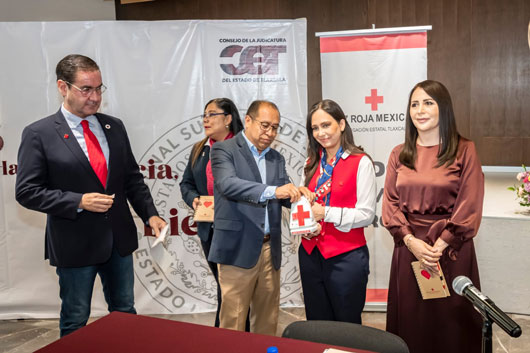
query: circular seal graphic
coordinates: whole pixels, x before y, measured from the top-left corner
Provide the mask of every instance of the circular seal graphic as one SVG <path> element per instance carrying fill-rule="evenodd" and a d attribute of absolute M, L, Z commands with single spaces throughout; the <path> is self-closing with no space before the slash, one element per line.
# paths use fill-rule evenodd
<path fill-rule="evenodd" d="M 201 116 L 195 116 L 176 125 L 167 131 L 153 143 L 139 160 L 139 164 L 160 215 L 170 224 L 170 235 L 167 244 L 168 251 L 171 256 L 171 264 L 167 270 L 161 270 L 152 257 L 150 247 L 155 238 L 141 234 L 139 247 L 135 254 L 135 272 L 139 280 L 151 297 L 170 313 L 212 310 L 216 307 L 217 285 L 206 261 L 192 216 L 193 212 L 182 199 L 179 184 L 189 159 L 192 146 L 204 138 L 204 134 Z M 306 138 L 305 127 L 291 119 L 282 116 L 278 135 L 272 147 L 285 157 L 287 171 L 293 183 L 297 186 L 302 174 L 306 153 Z M 289 235 L 289 210 L 284 208 L 282 226 L 281 304 L 302 305 L 297 251 L 299 243 Z"/>

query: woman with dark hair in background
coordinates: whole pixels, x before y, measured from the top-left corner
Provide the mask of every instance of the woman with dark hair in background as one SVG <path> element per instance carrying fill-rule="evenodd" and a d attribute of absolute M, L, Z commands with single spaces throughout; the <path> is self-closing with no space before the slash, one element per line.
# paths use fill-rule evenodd
<path fill-rule="evenodd" d="M 316 233 L 304 235 L 299 252 L 300 269 L 307 320 L 325 320 L 361 323 L 361 315 L 365 302 L 367 284 L 369 272 L 369 255 L 364 234 L 364 227 L 370 225 L 375 214 L 376 198 L 376 185 L 374 167 L 370 158 L 361 147 L 355 145 L 351 129 L 340 106 L 332 100 L 323 100 L 313 105 L 308 114 L 306 126 L 308 137 L 308 158 L 304 171 L 304 185 L 317 196 L 312 207 L 315 220 L 320 223 Z"/>
<path fill-rule="evenodd" d="M 454 293 L 451 287 L 452 280 L 461 274 L 469 277 L 475 286 L 480 288 L 478 268 L 472 239 L 477 233 L 481 220 L 484 189 L 484 179 L 479 160 L 473 142 L 460 136 L 457 130 L 451 99 L 448 90 L 439 82 L 428 80 L 416 84 L 410 93 L 406 121 L 405 143 L 394 148 L 390 155 L 387 168 L 382 211 L 383 223 L 394 238 L 395 245 L 392 259 L 387 308 L 387 330 L 402 337 L 409 347 L 411 353 L 437 352 L 472 353 L 481 351 L 481 317 L 466 299 Z M 421 267 L 433 274 L 438 274 L 438 262 L 450 289 L 450 296 L 445 298 L 423 300 L 410 263 L 419 260 Z"/>
<path fill-rule="evenodd" d="M 205 105 L 203 117 L 203 124 L 206 137 L 202 140 L 194 145 L 190 154 L 190 158 L 180 183 L 180 188 L 183 200 L 191 207 L 195 210 L 199 203 L 199 196 L 204 195 L 213 195 L 214 182 L 209 155 L 210 149 L 215 142 L 225 140 L 231 138 L 243 129 L 243 126 L 236 106 L 229 98 L 217 98 L 211 100 Z M 212 223 L 206 222 L 197 222 L 198 235 L 200 239 L 207 260 L 211 244 L 213 232 Z M 217 293 L 218 303 L 215 322 L 215 327 L 219 327 L 219 312 L 221 304 L 221 292 L 218 280 L 218 275 L 217 264 L 207 261 L 217 283 Z"/>

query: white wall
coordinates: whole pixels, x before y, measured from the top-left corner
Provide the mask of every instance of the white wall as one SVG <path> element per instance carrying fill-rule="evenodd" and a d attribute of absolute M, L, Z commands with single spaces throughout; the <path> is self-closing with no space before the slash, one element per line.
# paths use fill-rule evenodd
<path fill-rule="evenodd" d="M 76 21 L 99 20 L 116 20 L 114 0 L 0 0 L 0 22 L 23 21 Z"/>

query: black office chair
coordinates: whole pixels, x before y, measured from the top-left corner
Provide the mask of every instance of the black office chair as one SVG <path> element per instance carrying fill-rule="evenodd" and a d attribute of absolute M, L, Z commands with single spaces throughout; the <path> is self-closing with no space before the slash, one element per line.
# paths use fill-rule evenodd
<path fill-rule="evenodd" d="M 357 324 L 342 322 L 310 320 L 294 322 L 288 325 L 283 332 L 282 337 L 290 338 L 346 347 L 350 348 L 368 350 L 381 353 L 409 353 L 407 345 L 400 337 L 388 332 L 374 328 Z"/>

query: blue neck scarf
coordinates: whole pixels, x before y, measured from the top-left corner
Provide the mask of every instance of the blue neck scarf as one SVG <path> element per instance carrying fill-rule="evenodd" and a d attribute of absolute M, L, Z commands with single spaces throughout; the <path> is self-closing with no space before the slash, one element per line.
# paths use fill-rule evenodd
<path fill-rule="evenodd" d="M 335 166 L 338 162 L 341 157 L 343 150 L 342 145 L 336 153 L 335 158 L 332 164 L 327 164 L 327 156 L 325 148 L 323 150 L 321 158 L 321 165 L 323 172 L 317 181 L 316 190 L 317 190 L 326 182 L 332 177 L 333 170 Z M 330 198 L 330 193 L 328 193 L 323 200 L 326 206 L 329 206 Z"/>

